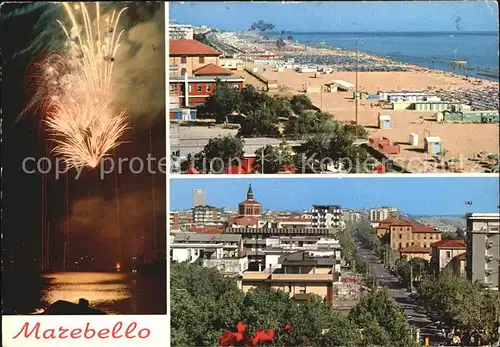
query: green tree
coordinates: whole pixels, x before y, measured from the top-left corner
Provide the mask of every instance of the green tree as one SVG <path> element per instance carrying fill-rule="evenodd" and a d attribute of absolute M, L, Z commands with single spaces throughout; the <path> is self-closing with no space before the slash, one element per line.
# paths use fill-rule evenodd
<path fill-rule="evenodd" d="M 228 123 L 228 117 L 232 115 L 236 111 L 240 110 L 242 105 L 242 95 L 239 90 L 230 84 L 217 80 L 214 92 L 206 101 L 204 106 L 201 110 L 204 112 L 214 115 L 218 123 L 224 122 Z"/>
<path fill-rule="evenodd" d="M 263 104 L 257 105 L 245 115 L 244 115 L 239 132 L 239 136 L 270 136 L 274 137 L 278 135 L 278 127 L 277 129 L 278 118 L 274 109 L 270 108 L 267 104 Z"/>
<path fill-rule="evenodd" d="M 267 174 L 278 173 L 283 170 L 283 165 L 292 166 L 295 160 L 295 155 L 291 147 L 286 142 L 282 142 L 279 146 L 275 146 L 269 145 L 260 148 L 255 152 L 256 158 L 256 170 L 262 174 L 262 167 L 264 168 L 263 173 Z"/>
<path fill-rule="evenodd" d="M 309 110 L 305 110 L 294 116 L 290 117 L 284 129 L 284 133 L 290 136 L 297 137 L 302 137 L 306 135 L 323 134 L 329 135 L 335 133 L 341 128 L 341 124 L 337 121 L 336 122 L 330 113 Z"/>
<path fill-rule="evenodd" d="M 244 153 L 244 141 L 240 138 L 232 136 L 227 136 L 222 138 L 220 137 L 214 139 L 210 139 L 208 144 L 205 146 L 201 155 L 205 160 L 208 171 L 222 173 L 225 166 L 235 164 L 236 159 L 241 158 Z"/>
<path fill-rule="evenodd" d="M 263 92 L 259 92 L 253 85 L 246 85 L 241 91 L 242 102 L 241 105 L 241 114 L 245 115 L 249 114 L 255 107 L 266 104 L 266 105 L 270 103 L 270 98 L 267 94 Z"/>
<path fill-rule="evenodd" d="M 470 281 L 466 278 L 446 272 L 443 272 L 435 278 L 428 277 L 423 280 L 417 288 L 417 301 L 429 314 L 432 318 L 441 322 L 448 328 L 456 327 L 466 332 L 479 334 L 483 342 L 490 342 L 499 339 L 497 325 L 499 323 L 500 303 L 500 299 L 497 293 L 492 293 L 484 288 L 480 283 Z"/>
<path fill-rule="evenodd" d="M 172 341 L 174 346 L 217 346 L 222 329 L 231 329 L 242 316 L 244 294 L 238 290 L 235 282 L 225 278 L 216 270 L 204 268 L 194 264 L 179 263 L 172 263 L 170 276 L 171 286 L 171 313 Z"/>
<path fill-rule="evenodd" d="M 386 289 L 382 289 L 366 294 L 354 308 L 349 312 L 349 319 L 360 328 L 364 329 L 363 333 L 365 345 L 389 346 L 388 345 L 407 347 L 408 346 L 416 346 L 416 342 L 411 333 L 410 325 L 408 323 L 404 314 L 396 301 L 390 297 Z"/>
<path fill-rule="evenodd" d="M 290 98 L 288 96 L 282 95 L 274 95 L 270 100 L 271 107 L 275 110 L 276 114 L 278 117 L 289 118 L 294 114 L 293 111 Z"/>
<path fill-rule="evenodd" d="M 293 110 L 296 114 L 300 114 L 307 110 L 310 110 L 315 108 L 308 96 L 303 94 L 297 94 L 299 95 L 294 95 L 291 100 L 291 105 Z"/>
<path fill-rule="evenodd" d="M 330 307 L 317 295 L 310 295 L 306 300 L 292 306 L 290 313 L 290 322 L 293 328 L 292 332 L 286 342 L 287 346 L 354 346 L 359 340 L 359 334 L 354 326 L 345 317 L 341 317 L 339 313 L 332 311 Z"/>
<path fill-rule="evenodd" d="M 356 136 L 356 127 L 357 129 L 357 138 L 364 138 L 364 139 L 368 138 L 369 133 L 368 132 L 362 125 L 348 124 L 346 125 L 344 125 L 344 130 L 348 133 L 353 135 Z"/>

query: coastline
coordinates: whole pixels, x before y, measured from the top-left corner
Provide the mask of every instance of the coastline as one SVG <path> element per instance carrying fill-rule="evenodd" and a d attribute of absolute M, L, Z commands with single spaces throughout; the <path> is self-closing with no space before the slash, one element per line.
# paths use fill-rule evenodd
<path fill-rule="evenodd" d="M 229 32 L 239 38 L 250 43 L 252 43 L 244 39 L 249 37 L 258 38 L 258 42 L 254 42 L 255 47 L 265 46 L 267 51 L 276 55 L 298 55 L 306 53 L 313 55 L 331 55 L 343 57 L 348 57 L 352 58 L 356 56 L 356 51 L 340 47 L 320 43 L 312 45 L 284 39 L 288 49 L 292 49 L 291 51 L 287 50 L 279 50 L 274 44 L 274 47 L 265 40 L 266 33 Z M 372 60 L 382 64 L 405 67 L 410 72 L 415 72 L 434 73 L 456 78 L 467 78 L 471 80 L 481 81 L 483 86 L 492 87 L 498 87 L 500 84 L 500 80 L 493 77 L 489 78 L 488 77 L 477 73 L 484 73 L 483 69 L 477 69 L 474 76 L 468 76 L 455 72 L 434 68 L 425 67 L 408 62 L 400 61 L 390 57 L 373 53 L 361 51 L 357 52 L 359 59 Z M 279 36 L 270 36 L 274 38 Z M 280 33 L 272 33 L 278 35 Z"/>

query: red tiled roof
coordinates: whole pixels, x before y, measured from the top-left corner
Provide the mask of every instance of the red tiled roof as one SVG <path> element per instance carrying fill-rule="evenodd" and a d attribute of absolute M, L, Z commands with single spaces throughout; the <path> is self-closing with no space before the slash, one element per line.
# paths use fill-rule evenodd
<path fill-rule="evenodd" d="M 439 233 L 441 232 L 437 230 L 432 227 L 424 225 L 414 224 L 412 228 L 412 232 L 416 232 L 419 233 L 419 232 L 424 233 Z"/>
<path fill-rule="evenodd" d="M 246 216 L 247 217 L 240 217 L 235 219 L 233 223 L 237 225 L 244 226 L 249 226 L 258 225 L 258 218 Z"/>
<path fill-rule="evenodd" d="M 379 224 L 380 227 L 399 226 L 410 226 L 413 224 L 408 221 L 404 220 L 392 219 L 385 219 L 387 220 L 380 221 Z"/>
<path fill-rule="evenodd" d="M 211 47 L 200 42 L 195 40 L 183 39 L 176 40 L 169 40 L 169 56 L 198 56 L 202 55 L 207 56 L 209 55 L 214 56 L 220 56 L 221 52 Z"/>
<path fill-rule="evenodd" d="M 215 234 L 222 233 L 222 228 L 218 227 L 201 227 L 191 226 L 193 227 L 188 227 L 187 230 L 189 232 L 201 233 L 210 234 Z"/>
<path fill-rule="evenodd" d="M 198 76 L 205 76 L 210 75 L 208 76 L 223 75 L 232 75 L 232 72 L 226 69 L 211 63 L 197 69 L 193 71 L 193 75 Z"/>
<path fill-rule="evenodd" d="M 431 247 L 441 248 L 448 249 L 454 249 L 456 248 L 461 249 L 465 249 L 466 248 L 464 240 L 442 240 L 431 244 Z"/>
<path fill-rule="evenodd" d="M 398 251 L 401 253 L 429 253 L 430 255 L 431 249 L 432 248 L 426 248 L 415 245 L 413 245 L 408 247 L 399 249 Z"/>

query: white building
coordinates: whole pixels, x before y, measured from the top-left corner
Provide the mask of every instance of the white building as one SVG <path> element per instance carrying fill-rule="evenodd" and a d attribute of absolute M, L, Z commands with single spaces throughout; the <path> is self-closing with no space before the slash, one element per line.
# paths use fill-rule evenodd
<path fill-rule="evenodd" d="M 398 210 L 397 208 L 389 207 L 382 207 L 378 208 L 370 209 L 370 220 L 372 223 L 376 223 L 387 219 L 397 219 L 398 217 Z"/>
<path fill-rule="evenodd" d="M 191 25 L 175 24 L 169 24 L 169 29 L 168 27 L 169 34 L 169 38 L 170 40 L 175 39 L 186 39 L 193 40 L 194 30 L 193 26 Z"/>
<path fill-rule="evenodd" d="M 195 207 L 192 209 L 193 223 L 196 225 L 210 226 L 215 225 L 220 225 L 222 221 L 221 214 L 220 210 L 218 208 L 211 206 L 204 206 L 200 205 Z"/>
<path fill-rule="evenodd" d="M 311 211 L 312 215 L 312 228 L 342 228 L 346 225 L 342 217 L 342 210 L 340 206 L 336 205 L 314 205 Z"/>
<path fill-rule="evenodd" d="M 500 280 L 500 213 L 470 213 L 466 215 L 467 232 L 466 243 L 466 269 L 467 277 L 473 281 L 478 281 L 493 289 L 499 290 Z"/>
<path fill-rule="evenodd" d="M 265 244 L 260 250 L 261 254 L 265 257 L 265 269 L 276 268 L 278 267 L 280 255 L 281 256 L 286 253 L 291 253 L 301 251 L 307 251 L 310 256 L 319 257 L 329 257 L 338 260 L 338 261 L 334 267 L 335 271 L 340 271 L 341 255 L 341 246 L 338 240 L 332 238 L 328 238 L 309 236 L 297 236 L 287 237 L 284 236 L 280 237 L 274 237 L 265 239 Z"/>
<path fill-rule="evenodd" d="M 192 263 L 202 259 L 213 259 L 234 258 L 243 256 L 243 245 L 241 235 L 233 234 L 206 234 L 190 232 L 180 232 L 170 236 L 170 244 L 171 260 L 178 262 L 188 262 Z"/>

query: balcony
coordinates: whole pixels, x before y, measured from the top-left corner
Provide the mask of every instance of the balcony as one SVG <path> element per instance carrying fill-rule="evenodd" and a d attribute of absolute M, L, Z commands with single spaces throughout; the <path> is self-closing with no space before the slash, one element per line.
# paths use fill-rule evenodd
<path fill-rule="evenodd" d="M 485 274 L 488 276 L 492 274 L 493 270 L 494 269 L 489 268 L 485 268 Z"/>
<path fill-rule="evenodd" d="M 493 241 L 490 240 L 486 240 L 485 243 L 486 248 L 491 248 L 493 245 Z"/>
<path fill-rule="evenodd" d="M 492 261 L 493 257 L 492 255 L 485 255 L 485 259 L 487 263 L 488 262 Z"/>

